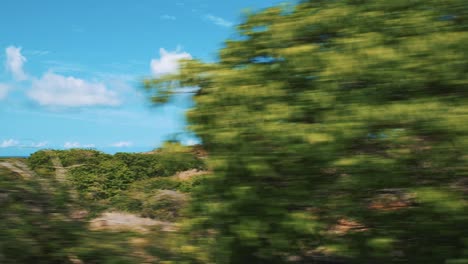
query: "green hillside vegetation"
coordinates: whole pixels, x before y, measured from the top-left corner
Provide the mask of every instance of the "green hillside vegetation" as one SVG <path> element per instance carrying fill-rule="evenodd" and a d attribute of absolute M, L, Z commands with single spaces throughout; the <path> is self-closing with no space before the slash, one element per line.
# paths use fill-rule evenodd
<path fill-rule="evenodd" d="M 81 149 L 59 150 L 47 150 L 39 151 L 31 155 L 28 159 L 28 165 L 36 172 L 42 176 L 47 177 L 51 177 L 55 175 L 57 166 L 61 166 L 67 171 L 66 178 L 79 193 L 81 198 L 86 200 L 95 201 L 108 199 L 130 188 L 132 184 L 143 180 L 154 179 L 154 185 L 161 181 L 161 187 L 171 187 L 176 188 L 179 184 L 174 182 L 172 187 L 170 185 L 171 179 L 161 179 L 172 175 L 178 172 L 192 169 L 201 170 L 205 169 L 205 165 L 201 159 L 197 157 L 187 149 L 172 143 L 167 143 L 164 148 L 158 151 L 149 153 L 118 153 L 114 155 L 107 154 L 94 150 Z M 59 164 L 54 164 L 53 159 L 56 158 Z"/>
<path fill-rule="evenodd" d="M 87 227 L 88 223 L 82 219 L 76 219 L 72 217 L 73 207 L 71 200 L 67 192 L 61 191 L 56 182 L 50 179 L 37 176 L 34 178 L 26 179 L 19 174 L 0 166 L 0 263 L 11 264 L 21 264 L 36 263 L 40 264 L 61 263 L 76 263 L 75 260 L 80 260 L 84 263 L 141 263 L 141 259 L 132 255 L 131 246 L 128 240 L 136 234 L 123 232 L 89 231 Z M 10 162 L 12 160 L 2 160 Z"/>
<path fill-rule="evenodd" d="M 131 212 L 138 216 L 173 222 L 178 221 L 189 199 L 191 190 L 203 181 L 204 174 L 195 172 L 205 169 L 205 163 L 192 152 L 191 148 L 168 142 L 164 147 L 150 153 L 119 153 L 112 155 L 88 149 L 52 150 L 37 151 L 27 159 L 4 159 L 0 161 L 13 167 L 9 169 L 0 164 L 0 217 L 0 263 L 75 263 L 80 260 L 84 263 L 141 263 L 153 258 L 147 251 L 155 250 L 164 241 L 159 241 L 153 245 L 148 242 L 155 235 L 163 237 L 158 227 L 150 228 L 150 235 L 130 230 L 90 230 L 88 221 L 105 211 Z M 193 176 L 181 180 L 174 174 L 191 169 Z M 143 245 L 136 244 L 131 241 L 143 241 Z M 166 247 L 162 247 L 158 252 L 167 251 Z"/>

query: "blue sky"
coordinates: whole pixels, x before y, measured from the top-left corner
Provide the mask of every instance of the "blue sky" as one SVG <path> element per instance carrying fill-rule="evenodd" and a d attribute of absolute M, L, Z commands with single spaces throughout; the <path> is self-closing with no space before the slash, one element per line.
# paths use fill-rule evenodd
<path fill-rule="evenodd" d="M 186 132 L 185 111 L 194 105 L 189 95 L 180 95 L 167 105 L 160 107 L 152 107 L 139 85 L 144 77 L 157 77 L 165 73 L 177 71 L 177 60 L 181 58 L 194 58 L 215 62 L 217 52 L 225 39 L 235 36 L 234 26 L 241 21 L 242 11 L 246 9 L 257 10 L 284 2 L 275 0 L 239 0 L 235 1 L 191 0 L 160 1 L 156 0 L 118 1 L 103 0 L 99 1 L 84 0 L 76 1 L 50 0 L 2 0 L 0 4 L 0 156 L 13 155 L 26 155 L 43 148 L 56 148 L 89 147 L 112 153 L 120 151 L 147 151 L 159 146 L 162 142 L 176 135 L 185 144 L 197 143 L 197 138 Z"/>

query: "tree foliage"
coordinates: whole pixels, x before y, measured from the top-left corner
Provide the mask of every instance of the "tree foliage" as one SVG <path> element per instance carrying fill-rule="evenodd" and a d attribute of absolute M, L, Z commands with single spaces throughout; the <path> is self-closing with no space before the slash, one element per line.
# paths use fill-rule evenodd
<path fill-rule="evenodd" d="M 302 1 L 292 8 L 273 7 L 247 16 L 237 28 L 239 36 L 228 40 L 219 52 L 219 62 L 205 63 L 197 60 L 183 61 L 180 73 L 145 82 L 147 88 L 155 92 L 153 98 L 156 103 L 166 102 L 179 87 L 200 87 L 195 98 L 196 107 L 188 113 L 191 128 L 201 139 L 210 156 L 209 164 L 215 173 L 195 196 L 192 208 L 193 217 L 190 224 L 194 241 L 200 248 L 198 252 L 208 252 L 206 261 L 217 263 L 280 263 L 298 260 L 309 262 L 325 256 L 338 257 L 357 263 L 448 263 L 468 260 L 468 212 L 466 197 L 468 112 L 466 90 L 468 83 L 467 22 L 468 6 L 464 0 L 391 0 L 358 0 L 336 1 Z"/>

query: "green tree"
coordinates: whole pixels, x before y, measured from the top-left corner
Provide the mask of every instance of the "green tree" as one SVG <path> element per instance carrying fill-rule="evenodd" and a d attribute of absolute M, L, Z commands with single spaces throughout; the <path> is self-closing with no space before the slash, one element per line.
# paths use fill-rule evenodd
<path fill-rule="evenodd" d="M 196 107 L 188 113 L 190 127 L 201 139 L 210 156 L 208 163 L 215 173 L 194 196 L 190 225 L 194 243 L 200 247 L 199 260 L 220 263 L 281 263 L 301 260 L 307 262 L 338 258 L 357 263 L 460 263 L 468 260 L 467 155 L 468 112 L 466 90 L 468 82 L 467 24 L 468 6 L 464 0 L 358 0 L 336 1 L 315 0 L 302 2 L 291 8 L 273 7 L 247 16 L 244 22 L 237 27 L 239 37 L 227 40 L 216 63 L 204 63 L 197 60 L 183 61 L 180 73 L 144 82 L 156 103 L 166 102 L 179 87 L 200 87 L 195 97 Z"/>

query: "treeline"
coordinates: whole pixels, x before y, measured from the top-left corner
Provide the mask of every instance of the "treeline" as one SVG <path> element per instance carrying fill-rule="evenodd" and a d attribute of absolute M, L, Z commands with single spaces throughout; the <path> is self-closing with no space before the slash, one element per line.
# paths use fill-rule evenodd
<path fill-rule="evenodd" d="M 192 169 L 201 170 L 205 169 L 205 165 L 202 159 L 198 157 L 188 148 L 172 143 L 167 143 L 164 148 L 154 152 L 146 153 L 118 153 L 111 155 L 95 150 L 85 149 L 55 150 L 45 150 L 34 153 L 28 158 L 28 165 L 39 174 L 48 175 L 54 175 L 58 169 L 56 165 L 62 166 L 67 172 L 66 178 L 72 182 L 74 189 L 78 190 L 83 197 L 90 200 L 95 200 L 106 199 L 114 196 L 124 190 L 127 190 L 132 183 L 138 181 L 158 177 L 167 177 L 173 175 L 177 172 L 184 171 Z"/>

